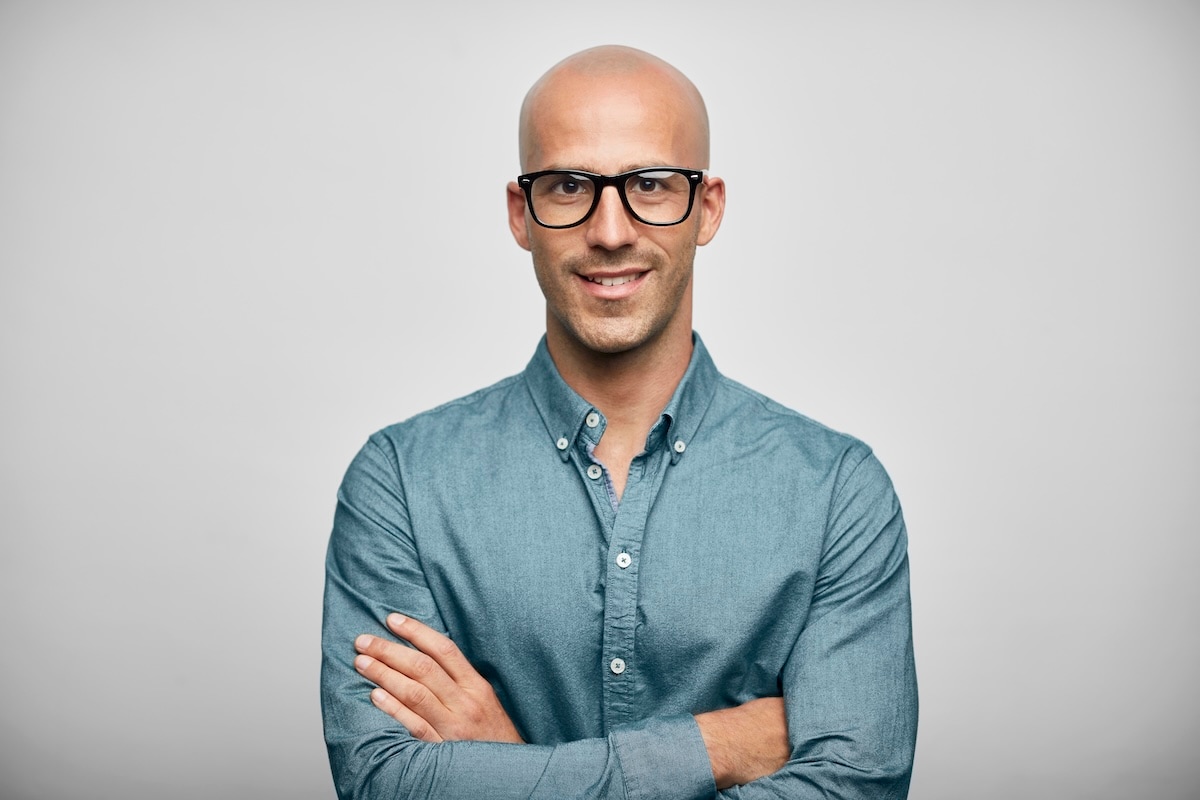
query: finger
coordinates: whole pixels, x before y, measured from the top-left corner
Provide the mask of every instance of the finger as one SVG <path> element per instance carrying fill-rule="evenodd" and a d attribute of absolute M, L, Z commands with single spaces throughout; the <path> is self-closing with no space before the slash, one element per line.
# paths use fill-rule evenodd
<path fill-rule="evenodd" d="M 447 636 L 414 619 L 393 612 L 388 616 L 386 621 L 389 628 L 399 637 L 409 642 L 420 651 L 430 656 L 455 683 L 461 687 L 483 679 L 462 653 L 456 644 Z"/>
<path fill-rule="evenodd" d="M 357 671 L 375 684 L 406 711 L 404 718 L 397 717 L 412 731 L 414 727 L 422 733 L 412 732 L 418 738 L 432 741 L 432 735 L 442 740 L 445 727 L 453 724 L 454 716 L 427 687 L 390 668 L 385 664 L 367 655 L 360 654 L 355 658 L 354 665 Z"/>
<path fill-rule="evenodd" d="M 382 688 L 376 687 L 370 694 L 371 701 L 376 707 L 396 720 L 406 728 L 413 737 L 426 742 L 442 742 L 443 738 L 438 733 L 425 719 L 411 710 Z"/>
<path fill-rule="evenodd" d="M 449 705 L 449 700 L 456 698 L 460 689 L 433 657 L 403 644 L 379 637 L 364 634 L 355 639 L 355 646 L 359 653 L 369 656 L 382 663 L 392 670 L 416 682 L 427 689 L 445 705 Z"/>

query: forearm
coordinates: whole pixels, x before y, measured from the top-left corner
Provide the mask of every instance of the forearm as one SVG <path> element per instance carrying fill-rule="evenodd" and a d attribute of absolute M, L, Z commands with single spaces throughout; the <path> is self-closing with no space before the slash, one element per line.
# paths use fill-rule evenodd
<path fill-rule="evenodd" d="M 418 741 L 363 699 L 354 707 L 330 695 L 337 690 L 327 686 L 322 692 L 326 708 L 326 737 L 335 784 L 340 798 L 446 798 L 522 798 L 616 800 L 659 797 L 710 798 L 715 793 L 698 728 L 690 717 L 663 718 L 614 730 L 609 736 L 555 745 L 524 745 L 469 741 L 431 743 Z"/>
<path fill-rule="evenodd" d="M 327 645 L 322 676 L 322 693 L 327 743 L 336 786 L 341 798 L 473 798 L 481 796 L 500 798 L 593 798 L 600 800 L 646 797 L 710 798 L 715 793 L 711 770 L 695 719 L 683 714 L 614 727 L 608 736 L 551 745 L 504 744 L 482 740 L 420 741 L 403 725 L 370 702 L 373 685 L 347 666 L 344 648 Z M 335 641 L 339 636 L 327 630 L 326 637 Z"/>
<path fill-rule="evenodd" d="M 777 800 L 782 797 L 798 800 L 899 800 L 907 797 L 912 767 L 917 720 L 916 682 L 910 663 L 901 658 L 896 664 L 897 680 L 878 682 L 874 687 L 889 706 L 843 697 L 845 704 L 840 712 L 830 712 L 838 694 L 826 683 L 808 682 L 807 694 L 822 696 L 818 702 L 806 702 L 805 691 L 793 688 L 788 705 L 791 734 L 790 754 L 780 768 L 748 782 L 723 778 L 722 770 L 746 769 L 746 762 L 729 764 L 714 757 L 714 771 L 721 798 L 744 800 Z M 749 731 L 745 735 L 758 741 L 773 734 L 769 731 Z"/>
<path fill-rule="evenodd" d="M 780 677 L 786 706 L 791 755 L 781 770 L 751 783 L 726 789 L 720 796 L 748 800 L 785 797 L 803 800 L 896 800 L 907 797 L 916 740 L 918 701 L 912 637 L 907 538 L 900 509 L 885 473 L 872 456 L 852 467 L 834 501 L 811 610 Z"/>
<path fill-rule="evenodd" d="M 735 707 L 697 714 L 696 720 L 704 742 L 717 789 L 724 789 L 751 782 L 775 772 L 785 764 L 790 754 L 790 747 L 783 699 L 778 697 L 756 699 Z"/>

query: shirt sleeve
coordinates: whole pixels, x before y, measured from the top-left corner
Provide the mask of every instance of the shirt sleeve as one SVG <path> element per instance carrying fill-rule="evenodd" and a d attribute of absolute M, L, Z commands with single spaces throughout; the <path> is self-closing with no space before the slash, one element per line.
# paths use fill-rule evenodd
<path fill-rule="evenodd" d="M 595 799 L 710 798 L 716 795 L 709 762 L 695 719 L 686 715 L 655 718 L 615 728 L 608 736 L 555 745 L 521 745 L 468 741 L 429 744 L 411 737 L 403 726 L 373 706 L 368 697 L 373 685 L 355 671 L 353 641 L 362 632 L 391 638 L 383 622 L 389 612 L 402 611 L 444 632 L 446 628 L 423 574 L 411 532 L 399 468 L 389 449 L 373 436 L 354 459 L 339 490 L 333 530 L 327 555 L 322 642 L 321 698 L 326 741 L 336 789 L 340 798 L 495 798 Z"/>
<path fill-rule="evenodd" d="M 785 768 L 770 776 L 720 793 L 721 798 L 756 800 L 762 798 L 895 800 L 907 797 L 916 738 L 918 702 L 913 650 L 906 533 L 900 507 L 888 475 L 870 452 L 843 467 L 844 476 L 838 483 L 830 509 L 822 555 L 809 615 L 788 659 L 781 678 L 792 752 Z"/>

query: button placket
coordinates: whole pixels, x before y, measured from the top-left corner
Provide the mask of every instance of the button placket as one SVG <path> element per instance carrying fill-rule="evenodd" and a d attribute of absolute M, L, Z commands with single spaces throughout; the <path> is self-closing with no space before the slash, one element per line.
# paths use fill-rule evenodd
<path fill-rule="evenodd" d="M 606 725 L 615 725 L 641 718 L 644 711 L 637 702 L 642 676 L 637 668 L 637 638 L 638 596 L 641 546 L 646 535 L 651 508 L 673 456 L 677 457 L 670 446 L 664 447 L 660 446 L 643 456 L 644 474 L 628 481 L 606 545 L 607 579 L 604 591 L 604 625 L 602 653 L 604 720 Z"/>

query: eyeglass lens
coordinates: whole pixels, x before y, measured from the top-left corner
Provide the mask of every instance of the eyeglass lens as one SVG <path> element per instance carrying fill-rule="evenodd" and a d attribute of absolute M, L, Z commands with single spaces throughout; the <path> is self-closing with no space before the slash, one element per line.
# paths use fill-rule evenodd
<path fill-rule="evenodd" d="M 630 175 L 621 186 L 623 195 L 634 215 L 642 221 L 653 224 L 676 224 L 687 216 L 693 188 L 686 175 L 671 171 L 647 170 Z M 556 173 L 538 177 L 531 183 L 530 194 L 534 214 L 544 225 L 565 226 L 580 222 L 592 209 L 597 188 L 595 182 L 584 174 Z"/>

